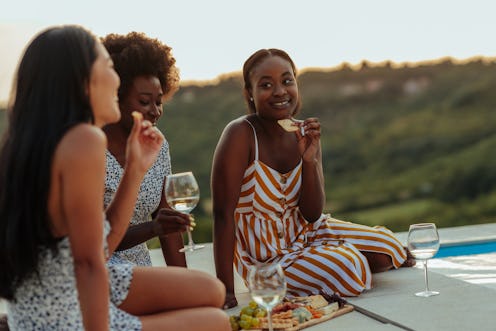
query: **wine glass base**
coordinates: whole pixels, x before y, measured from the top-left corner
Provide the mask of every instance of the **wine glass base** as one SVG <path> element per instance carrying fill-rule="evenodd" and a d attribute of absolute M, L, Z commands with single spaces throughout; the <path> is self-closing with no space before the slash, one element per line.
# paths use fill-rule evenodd
<path fill-rule="evenodd" d="M 201 249 L 205 247 L 205 245 L 199 245 L 196 244 L 192 245 L 187 245 L 180 249 L 179 252 L 193 252 L 193 251 Z"/>
<path fill-rule="evenodd" d="M 441 293 L 437 291 L 421 291 L 423 292 L 419 292 L 415 293 L 416 296 L 423 297 L 429 297 L 433 296 L 438 295 Z"/>

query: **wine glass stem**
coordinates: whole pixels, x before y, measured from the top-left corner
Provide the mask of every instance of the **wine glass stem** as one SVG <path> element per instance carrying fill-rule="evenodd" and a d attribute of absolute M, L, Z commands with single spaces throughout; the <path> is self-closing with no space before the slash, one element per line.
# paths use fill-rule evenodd
<path fill-rule="evenodd" d="M 424 269 L 425 286 L 425 291 L 428 292 L 429 292 L 428 280 L 428 276 L 427 272 L 428 268 L 427 267 L 427 261 L 428 261 L 426 258 L 424 261 L 423 259 Z"/>
<path fill-rule="evenodd" d="M 195 244 L 194 243 L 192 237 L 191 231 L 188 228 L 187 232 L 188 240 L 188 246 L 192 248 L 193 248 Z"/>
<path fill-rule="evenodd" d="M 271 313 L 271 309 L 267 309 L 267 315 L 268 325 L 268 329 L 269 331 L 273 331 L 272 320 Z"/>

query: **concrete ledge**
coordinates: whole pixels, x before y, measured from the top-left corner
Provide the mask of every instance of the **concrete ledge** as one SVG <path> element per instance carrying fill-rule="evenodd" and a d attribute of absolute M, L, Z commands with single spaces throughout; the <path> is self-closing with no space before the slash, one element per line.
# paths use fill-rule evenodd
<path fill-rule="evenodd" d="M 429 298 L 420 298 L 413 295 L 423 288 L 423 271 L 420 265 L 413 268 L 404 268 L 374 275 L 373 289 L 365 292 L 358 298 L 348 298 L 349 302 L 360 306 L 382 316 L 402 324 L 414 330 L 436 331 L 441 330 L 459 331 L 474 330 L 495 330 L 496 319 L 496 253 L 434 259 L 429 261 L 429 288 L 440 291 L 441 295 Z M 355 311 L 326 322 L 304 329 L 311 331 L 338 330 L 357 331 L 402 330 L 395 326 L 378 322 Z M 442 244 L 460 243 L 470 241 L 496 240 L 496 224 L 487 224 L 439 229 Z M 186 255 L 189 268 L 200 270 L 215 275 L 212 243 L 207 243 L 204 249 Z M 249 293 L 240 276 L 235 273 L 235 291 L 240 305 L 225 312 L 235 314 L 250 301 Z M 165 265 L 161 250 L 151 250 L 153 265 L 160 266 Z M 397 234 L 401 241 L 405 243 L 407 234 L 403 232 Z M 0 300 L 0 313 L 6 310 L 5 303 Z"/>
<path fill-rule="evenodd" d="M 374 275 L 372 289 L 365 292 L 358 298 L 348 298 L 348 301 L 415 330 L 437 331 L 442 330 L 459 331 L 474 330 L 495 330 L 496 320 L 496 286 L 484 287 L 438 273 L 441 266 L 450 262 L 445 259 L 435 259 L 429 262 L 429 282 L 430 288 L 440 291 L 440 295 L 429 298 L 418 298 L 413 294 L 423 289 L 424 283 L 423 270 L 420 265 L 413 268 L 403 268 Z M 304 329 L 309 331 L 340 330 L 354 331 L 371 330 L 402 330 L 398 327 L 388 324 L 383 324 L 354 311 L 332 320 Z M 187 260 L 189 268 L 201 270 L 214 275 L 213 247 L 211 243 L 207 243 L 204 249 L 187 254 Z M 235 274 L 235 287 L 239 306 L 228 310 L 227 314 L 237 314 L 241 308 L 249 302 L 250 298 L 248 291 L 240 276 Z M 165 265 L 163 258 L 159 249 L 152 252 L 154 265 Z M 495 272 L 487 276 L 496 283 L 496 266 L 494 266 Z M 475 259 L 480 262 L 485 259 L 487 255 L 482 255 Z M 458 265 L 452 272 L 459 272 L 462 265 Z"/>
<path fill-rule="evenodd" d="M 470 225 L 438 229 L 441 245 L 450 245 L 458 243 L 470 243 L 490 241 L 496 241 L 496 223 L 488 223 L 484 224 Z M 399 240 L 406 245 L 408 232 L 398 232 L 396 234 Z"/>

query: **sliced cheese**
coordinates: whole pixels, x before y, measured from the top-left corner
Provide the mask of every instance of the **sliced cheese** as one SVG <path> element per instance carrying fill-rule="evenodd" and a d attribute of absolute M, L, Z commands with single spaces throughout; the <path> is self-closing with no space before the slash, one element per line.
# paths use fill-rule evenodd
<path fill-rule="evenodd" d="M 339 306 L 338 302 L 334 302 L 330 304 L 320 308 L 316 311 L 318 311 L 324 315 L 328 315 L 334 312 L 339 310 Z"/>

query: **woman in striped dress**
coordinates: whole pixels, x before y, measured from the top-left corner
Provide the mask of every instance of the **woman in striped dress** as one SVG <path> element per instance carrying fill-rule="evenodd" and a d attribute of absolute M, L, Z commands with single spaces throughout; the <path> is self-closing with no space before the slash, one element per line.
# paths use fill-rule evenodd
<path fill-rule="evenodd" d="M 298 111 L 301 103 L 296 78 L 295 64 L 284 51 L 275 49 L 264 49 L 256 52 L 246 61 L 243 68 L 244 94 L 251 114 L 237 119 L 227 125 L 221 137 L 215 152 L 212 174 L 212 187 L 214 214 L 214 252 L 217 275 L 225 284 L 227 292 L 225 309 L 238 305 L 234 294 L 233 261 L 238 273 L 246 280 L 249 269 L 255 263 L 279 262 L 284 269 L 288 285 L 288 293 L 292 295 L 305 295 L 325 291 L 347 296 L 357 296 L 364 290 L 371 288 L 371 273 L 400 267 L 405 261 L 409 262 L 405 249 L 389 230 L 382 227 L 370 227 L 334 219 L 322 213 L 325 199 L 320 142 L 320 124 L 316 118 L 310 118 L 293 124 L 297 130 L 286 131 L 277 121 L 292 118 Z"/>

